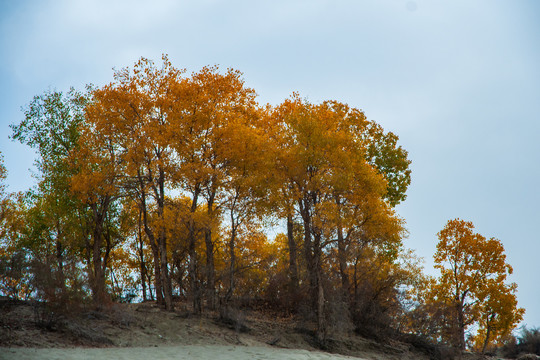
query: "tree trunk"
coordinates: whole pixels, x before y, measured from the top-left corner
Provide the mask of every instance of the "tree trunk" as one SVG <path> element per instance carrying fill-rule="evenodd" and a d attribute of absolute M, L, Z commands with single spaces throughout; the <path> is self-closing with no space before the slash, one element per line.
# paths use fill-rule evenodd
<path fill-rule="evenodd" d="M 146 272 L 148 284 L 148 291 L 150 298 L 151 301 L 154 301 L 155 299 L 154 294 L 155 290 L 153 293 L 151 285 L 152 283 L 151 273 L 147 271 Z"/>
<path fill-rule="evenodd" d="M 304 254 L 306 261 L 308 276 L 311 290 L 316 286 L 315 282 L 313 258 L 312 247 L 311 221 L 311 217 L 308 208 L 309 205 L 305 199 L 303 199 L 298 202 L 299 203 L 300 211 L 302 217 L 304 229 Z"/>
<path fill-rule="evenodd" d="M 311 202 L 306 197 L 299 201 L 301 215 L 303 220 L 304 230 L 304 253 L 306 261 L 309 283 L 309 290 L 311 301 L 311 307 L 314 313 L 317 313 L 318 301 L 318 290 L 316 254 L 316 250 L 313 239 L 315 235 L 313 230 L 311 214 L 310 210 Z"/>
<path fill-rule="evenodd" d="M 231 235 L 229 243 L 229 254 L 230 258 L 229 269 L 229 288 L 225 297 L 225 303 L 228 303 L 232 297 L 234 291 L 235 283 L 234 279 L 235 265 L 236 258 L 235 255 L 235 245 L 237 225 L 235 223 L 234 216 L 231 210 Z"/>
<path fill-rule="evenodd" d="M 463 310 L 463 305 L 461 302 L 457 302 L 457 316 L 458 320 L 457 333 L 458 348 L 462 351 L 466 350 L 465 349 L 465 322 Z"/>
<path fill-rule="evenodd" d="M 289 251 L 289 265 L 291 292 L 293 295 L 297 294 L 299 286 L 298 272 L 297 263 L 297 248 L 296 243 L 294 237 L 294 225 L 292 215 L 289 214 L 287 217 L 287 235 Z"/>
<path fill-rule="evenodd" d="M 215 276 L 214 253 L 214 246 L 212 240 L 212 232 L 211 225 L 213 218 L 213 208 L 215 196 L 215 190 L 211 190 L 208 197 L 207 206 L 207 210 L 208 218 L 210 222 L 209 226 L 205 230 L 205 234 L 204 234 L 206 249 L 206 268 L 207 290 L 207 301 L 208 307 L 212 310 L 216 309 L 215 292 Z"/>
<path fill-rule="evenodd" d="M 339 268 L 342 286 L 342 291 L 346 301 L 350 294 L 350 284 L 349 277 L 347 273 L 347 256 L 345 240 L 344 240 L 342 227 L 338 225 L 337 232 L 338 258 L 339 264 Z"/>
<path fill-rule="evenodd" d="M 189 257 L 188 270 L 190 282 L 190 290 L 192 299 L 193 311 L 199 315 L 202 311 L 202 307 L 200 291 L 201 291 L 196 272 L 197 266 L 196 241 L 194 217 L 197 208 L 198 198 L 200 192 L 200 188 L 197 184 L 193 193 L 190 211 L 188 239 L 188 251 Z"/>
<path fill-rule="evenodd" d="M 147 219 L 146 207 L 144 203 L 143 210 L 143 221 L 146 235 L 147 235 L 152 250 L 154 263 L 154 287 L 156 296 L 156 300 L 158 304 L 163 305 L 164 301 L 161 272 L 160 259 L 160 249 L 156 241 L 153 231 L 149 228 Z"/>
<path fill-rule="evenodd" d="M 143 244 L 142 229 L 142 214 L 139 210 L 138 231 L 138 244 L 139 246 L 138 251 L 140 259 L 140 274 L 142 289 L 143 301 L 147 301 L 146 278 L 147 277 L 146 272 L 147 274 L 146 266 L 144 258 Z"/>
<path fill-rule="evenodd" d="M 483 344 L 482 350 L 482 354 L 485 354 L 486 350 L 490 340 L 492 326 L 490 324 L 494 319 L 495 315 L 493 314 L 489 315 L 488 314 L 486 321 L 486 335 Z"/>
<path fill-rule="evenodd" d="M 206 256 L 206 267 L 207 289 L 207 301 L 208 307 L 212 310 L 216 309 L 215 296 L 215 289 L 214 252 L 214 248 L 212 240 L 212 233 L 211 229 L 206 229 L 205 232 Z"/>
<path fill-rule="evenodd" d="M 108 201 L 105 201 L 101 209 L 98 210 L 96 203 L 92 205 L 94 227 L 92 237 L 93 241 L 92 246 L 92 263 L 93 267 L 92 290 L 94 304 L 100 307 L 104 304 L 107 299 L 105 285 L 105 273 L 101 256 L 101 249 L 103 241 L 103 224 Z"/>
<path fill-rule="evenodd" d="M 488 326 L 487 325 L 486 336 L 484 340 L 482 350 L 482 354 L 485 354 L 487 347 L 488 343 L 489 345 L 489 340 L 490 336 L 491 328 L 492 327 Z"/>
<path fill-rule="evenodd" d="M 316 336 L 320 345 L 324 345 L 326 338 L 326 332 L 325 303 L 324 290 L 322 280 L 322 251 L 321 232 L 313 227 L 311 215 L 309 208 L 316 204 L 315 194 L 310 194 L 313 200 L 312 202 L 306 196 L 299 202 L 300 210 L 304 224 L 304 247 L 310 282 L 310 290 L 312 301 L 312 308 L 316 315 L 317 319 L 317 329 Z"/>
<path fill-rule="evenodd" d="M 322 282 L 321 270 L 319 268 L 317 276 L 318 280 L 317 291 L 317 321 L 318 325 L 317 330 L 317 338 L 319 345 L 324 345 L 326 338 L 326 329 L 327 327 L 325 313 L 325 301 L 324 290 Z"/>
<path fill-rule="evenodd" d="M 66 295 L 66 285 L 64 269 L 63 250 L 62 242 L 57 238 L 56 243 L 56 259 L 58 267 L 58 274 L 57 281 L 60 288 L 62 298 Z"/>
<path fill-rule="evenodd" d="M 139 190 L 140 200 L 139 204 L 143 222 L 144 230 L 147 236 L 152 250 L 154 267 L 154 289 L 157 303 L 163 306 L 164 302 L 163 293 L 161 282 L 160 259 L 160 250 L 157 243 L 153 232 L 148 223 L 148 215 L 146 199 L 147 194 L 146 192 L 142 175 L 138 172 L 138 179 L 140 188 Z"/>
<path fill-rule="evenodd" d="M 168 269 L 167 251 L 166 244 L 166 237 L 163 229 L 163 231 L 159 238 L 160 256 L 160 266 L 163 294 L 165 302 L 165 306 L 166 310 L 170 311 L 174 309 L 174 306 L 172 300 L 172 285 Z"/>
<path fill-rule="evenodd" d="M 164 301 L 165 299 L 165 306 L 166 310 L 171 311 L 174 307 L 172 299 L 172 285 L 168 269 L 167 248 L 167 239 L 165 230 L 162 225 L 158 232 L 158 244 L 160 252 L 160 263 L 161 279 Z M 157 214 L 159 220 L 164 220 L 165 196 L 165 174 L 164 170 L 161 166 L 159 169 L 158 189 L 154 189 L 157 202 Z"/>
<path fill-rule="evenodd" d="M 145 302 L 149 299 L 147 298 L 146 279 L 146 267 L 143 261 L 141 261 L 140 272 L 141 270 L 141 283 L 142 289 L 143 301 Z"/>
<path fill-rule="evenodd" d="M 152 236 L 152 238 L 150 241 L 152 245 L 151 246 L 153 252 L 154 264 L 154 288 L 155 292 L 156 300 L 159 305 L 164 305 L 163 288 L 162 290 L 161 273 L 160 260 L 159 249 Z"/>
<path fill-rule="evenodd" d="M 190 228 L 188 254 L 189 252 L 189 263 L 188 267 L 191 289 L 191 293 L 192 299 L 193 309 L 195 313 L 201 313 L 202 309 L 201 301 L 200 296 L 200 288 L 197 280 L 196 267 L 196 258 L 195 237 L 192 230 Z"/>
<path fill-rule="evenodd" d="M 316 286 L 314 294 L 314 298 L 316 299 L 317 330 L 317 338 L 319 345 L 324 346 L 326 338 L 326 332 L 327 328 L 325 312 L 325 301 L 322 271 L 322 253 L 321 234 L 317 231 L 314 235 L 314 261 Z"/>

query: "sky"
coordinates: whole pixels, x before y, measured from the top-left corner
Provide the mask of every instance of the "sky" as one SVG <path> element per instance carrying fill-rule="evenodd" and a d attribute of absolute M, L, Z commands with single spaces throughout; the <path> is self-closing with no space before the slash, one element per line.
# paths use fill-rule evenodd
<path fill-rule="evenodd" d="M 116 0 L 0 1 L 0 148 L 8 174 L 8 191 L 21 191 L 33 186 L 32 170 L 34 154 L 30 149 L 9 139 L 9 124 L 18 124 L 24 118 L 21 109 L 36 96 L 48 90 L 66 91 L 72 86 L 80 90 L 87 84 L 104 85 L 113 80 L 113 70 L 131 66 L 142 56 L 159 62 L 165 52 L 175 67 L 196 71 L 208 64 L 234 68 L 243 72 L 246 84 L 257 91 L 259 103 L 278 104 L 295 91 L 312 102 L 334 99 L 363 110 L 367 117 L 398 135 L 412 162 L 412 181 L 407 198 L 396 210 L 406 220 L 409 236 L 403 243 L 425 259 L 425 272 L 434 274 L 432 257 L 437 243 L 436 235 L 450 219 L 459 218 L 473 222 L 478 233 L 501 240 L 514 273 L 509 279 L 518 284 L 518 302 L 526 311 L 523 325 L 540 327 L 540 288 L 538 267 L 540 252 L 540 190 L 538 186 L 540 169 L 540 0 L 415 0 L 272 0 L 124 1 Z"/>

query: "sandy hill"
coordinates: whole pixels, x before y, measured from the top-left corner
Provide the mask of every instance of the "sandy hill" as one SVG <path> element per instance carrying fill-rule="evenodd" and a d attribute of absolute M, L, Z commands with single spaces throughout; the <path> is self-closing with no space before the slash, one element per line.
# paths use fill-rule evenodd
<path fill-rule="evenodd" d="M 153 359 L 191 358 L 234 359 L 286 359 L 307 358 L 330 359 L 348 357 L 386 360 L 409 359 L 430 359 L 429 354 L 408 344 L 391 340 L 381 343 L 351 334 L 338 334 L 330 339 L 324 353 L 320 352 L 313 340 L 313 333 L 308 328 L 302 327 L 292 318 L 273 316 L 261 311 L 243 310 L 230 311 L 226 314 L 213 312 L 195 315 L 185 310 L 185 305 L 179 304 L 174 312 L 164 311 L 151 302 L 131 304 L 112 304 L 101 311 L 82 310 L 67 316 L 44 313 L 39 305 L 5 300 L 0 303 L 0 359 L 68 358 L 79 359 L 108 358 L 128 358 L 132 360 L 147 358 L 150 352 Z"/>

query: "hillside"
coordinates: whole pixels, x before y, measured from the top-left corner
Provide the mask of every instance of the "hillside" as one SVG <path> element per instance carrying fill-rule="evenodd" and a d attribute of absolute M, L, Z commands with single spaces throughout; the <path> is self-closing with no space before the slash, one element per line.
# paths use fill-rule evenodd
<path fill-rule="evenodd" d="M 232 311 L 225 318 L 214 312 L 209 312 L 199 316 L 191 315 L 182 304 L 178 304 L 177 310 L 170 312 L 164 311 L 151 302 L 131 304 L 112 304 L 102 311 L 83 310 L 78 313 L 63 317 L 50 324 L 38 321 L 40 309 L 28 303 L 3 300 L 0 310 L 0 358 L 20 357 L 25 358 L 35 358 L 61 356 L 49 349 L 87 348 L 113 349 L 138 347 L 155 348 L 187 347 L 192 350 L 201 347 L 211 348 L 222 358 L 229 358 L 213 346 L 226 346 L 232 358 L 236 357 L 232 349 L 272 349 L 301 349 L 305 355 L 318 351 L 313 340 L 313 334 L 309 329 L 301 328 L 293 318 L 274 317 L 259 311 Z M 331 353 L 368 359 L 393 360 L 402 359 L 429 359 L 427 355 L 420 352 L 409 345 L 395 341 L 382 344 L 351 334 L 340 334 L 338 338 L 330 339 L 326 350 Z M 30 352 L 22 348 L 48 348 L 48 350 Z M 99 350 L 109 352 L 107 356 L 115 356 L 108 350 Z M 260 358 L 272 358 L 268 355 Z M 138 350 L 142 353 L 148 350 Z"/>

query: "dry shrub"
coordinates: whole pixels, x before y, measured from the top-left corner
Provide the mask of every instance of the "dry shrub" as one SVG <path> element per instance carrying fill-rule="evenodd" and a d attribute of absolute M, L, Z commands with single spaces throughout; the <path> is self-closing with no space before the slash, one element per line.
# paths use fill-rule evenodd
<path fill-rule="evenodd" d="M 535 354 L 523 354 L 518 357 L 517 360 L 537 360 L 540 358 Z"/>
<path fill-rule="evenodd" d="M 353 299 L 352 310 L 352 319 L 357 333 L 365 337 L 382 341 L 396 333 L 393 326 L 394 319 L 392 316 L 397 305 L 393 298 L 381 297 L 379 292 L 375 291 L 369 282 L 365 281 L 360 287 L 356 297 Z"/>
<path fill-rule="evenodd" d="M 245 333 L 250 331 L 250 329 L 247 325 L 247 321 L 245 316 L 243 312 L 236 308 L 228 306 L 224 306 L 220 308 L 220 313 L 218 321 L 222 324 L 226 326 L 230 329 L 237 331 L 235 332 Z"/>
<path fill-rule="evenodd" d="M 509 338 L 505 343 L 502 348 L 502 352 L 505 357 L 516 358 L 521 358 L 526 355 L 534 354 L 534 356 L 540 355 L 540 328 L 535 328 L 527 329 L 525 326 L 521 331 L 521 332 L 517 339 L 514 337 Z"/>
<path fill-rule="evenodd" d="M 325 305 L 325 312 L 328 328 L 327 330 L 330 337 L 338 336 L 344 334 L 348 334 L 354 331 L 355 327 L 352 319 L 348 302 L 342 293 L 341 289 L 335 290 L 326 288 L 326 297 L 327 301 Z"/>
<path fill-rule="evenodd" d="M 269 281 L 264 293 L 264 299 L 270 309 L 284 314 L 285 315 L 301 313 L 303 309 L 303 305 L 308 297 L 306 288 L 294 289 L 291 285 L 291 281 L 287 273 L 288 272 L 279 272 L 270 277 Z"/>
<path fill-rule="evenodd" d="M 530 329 L 524 328 L 521 333 L 518 340 L 518 350 L 521 352 L 526 352 L 532 354 L 540 355 L 540 328 L 534 328 Z"/>
<path fill-rule="evenodd" d="M 125 307 L 113 303 L 106 311 L 106 314 L 105 314 L 111 323 L 111 324 L 119 326 L 124 328 L 128 328 L 136 323 L 136 319 L 130 311 L 126 311 Z"/>
<path fill-rule="evenodd" d="M 460 351 L 453 347 L 435 342 L 427 337 L 421 335 L 411 334 L 401 334 L 398 338 L 402 341 L 409 344 L 417 351 L 426 354 L 430 359 L 435 360 L 452 360 L 458 358 Z"/>
<path fill-rule="evenodd" d="M 79 270 L 74 266 L 67 265 L 60 271 L 53 266 L 51 266 L 51 262 L 34 259 L 31 263 L 32 283 L 36 295 L 36 299 L 33 303 L 35 324 L 38 326 L 50 330 L 56 330 L 65 318 L 80 312 L 86 301 L 86 295 L 83 289 L 83 282 L 79 274 Z"/>

